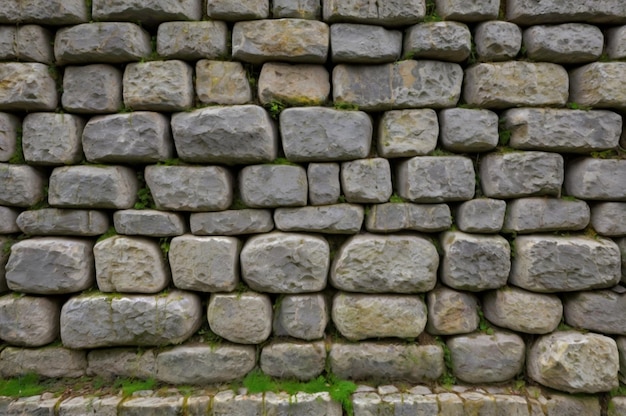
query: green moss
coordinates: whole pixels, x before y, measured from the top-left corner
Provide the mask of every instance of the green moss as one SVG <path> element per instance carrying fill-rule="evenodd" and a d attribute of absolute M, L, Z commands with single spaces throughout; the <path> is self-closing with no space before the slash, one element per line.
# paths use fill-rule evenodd
<path fill-rule="evenodd" d="M 358 111 L 359 109 L 358 105 L 351 103 L 339 101 L 335 101 L 333 105 L 335 109 L 339 110 L 354 111 Z"/>
<path fill-rule="evenodd" d="M 389 199 L 389 202 L 394 203 L 402 203 L 406 202 L 405 199 L 395 193 L 393 193 Z"/>
<path fill-rule="evenodd" d="M 442 21 L 442 19 L 438 14 L 436 10 L 436 1 L 434 0 L 426 0 L 426 11 L 425 15 L 424 22 L 433 22 Z"/>
<path fill-rule="evenodd" d="M 6 379 L 0 379 L 0 396 L 19 397 L 25 397 L 38 395 L 47 390 L 48 386 L 45 382 L 43 382 L 37 374 L 31 373 L 18 377 Z"/>
<path fill-rule="evenodd" d="M 16 134 L 16 147 L 15 151 L 7 163 L 14 164 L 25 164 L 25 160 L 23 152 L 22 141 L 22 129 L 18 127 Z"/>
<path fill-rule="evenodd" d="M 108 230 L 97 239 L 98 242 L 114 236 L 118 234 L 117 233 L 114 226 L 112 226 L 108 228 Z"/>
<path fill-rule="evenodd" d="M 453 368 L 452 361 L 451 352 L 447 345 L 441 337 L 437 336 L 435 339 L 436 343 L 442 348 L 444 357 L 444 371 L 442 375 L 438 381 L 441 386 L 448 390 L 456 383 L 456 379 L 453 372 Z"/>

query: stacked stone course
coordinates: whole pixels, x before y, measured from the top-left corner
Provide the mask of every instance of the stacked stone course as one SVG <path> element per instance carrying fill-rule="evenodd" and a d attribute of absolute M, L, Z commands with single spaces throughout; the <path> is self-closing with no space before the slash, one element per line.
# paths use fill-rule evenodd
<path fill-rule="evenodd" d="M 324 373 L 365 383 L 352 397 L 355 414 L 455 414 L 579 415 L 626 414 L 626 401 L 617 396 L 606 406 L 604 395 L 626 381 L 626 168 L 623 148 L 626 144 L 626 5 L 623 1 L 449 0 L 248 0 L 3 0 L 0 4 L 0 334 L 0 377 L 12 377 L 31 372 L 47 377 L 154 378 L 162 383 L 202 385 L 238 381 L 256 368 L 275 378 L 309 381 Z M 0 402 L 0 412 L 11 414 L 56 408 L 59 414 L 79 414 L 87 405 L 106 414 L 137 414 L 145 407 L 194 414 L 316 414 L 339 415 L 343 409 L 325 393 L 248 395 L 224 390 L 211 397 L 136 397 L 129 400 L 72 398 L 62 402 L 36 398 Z M 513 396 L 502 384 L 518 379 L 548 390 Z M 453 379 L 463 385 L 446 392 L 440 384 Z M 387 384 L 410 383 L 404 391 Z"/>

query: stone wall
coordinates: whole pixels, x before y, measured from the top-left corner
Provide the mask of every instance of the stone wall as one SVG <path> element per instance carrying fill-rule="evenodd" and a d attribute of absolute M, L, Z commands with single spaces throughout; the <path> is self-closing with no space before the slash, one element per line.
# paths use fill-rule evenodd
<path fill-rule="evenodd" d="M 114 376 L 148 378 L 175 384 L 222 383 L 240 379 L 256 367 L 272 377 L 310 380 L 328 371 L 340 378 L 375 383 L 456 383 L 481 385 L 519 380 L 564 392 L 602 394 L 618 387 L 626 359 L 626 290 L 621 284 L 626 272 L 626 161 L 619 141 L 626 142 L 622 117 L 626 104 L 626 4 L 621 0 L 563 2 L 555 0 L 400 0 L 381 2 L 362 0 L 251 0 L 244 2 L 224 0 L 2 0 L 0 7 L 0 208 L 1 255 L 0 375 L 7 378 L 33 371 L 47 377 Z"/>

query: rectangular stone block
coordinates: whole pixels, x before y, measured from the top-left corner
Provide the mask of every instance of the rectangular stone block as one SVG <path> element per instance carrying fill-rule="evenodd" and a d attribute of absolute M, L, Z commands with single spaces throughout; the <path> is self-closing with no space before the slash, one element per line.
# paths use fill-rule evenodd
<path fill-rule="evenodd" d="M 589 224 L 590 216 L 590 210 L 588 205 L 584 201 L 576 200 L 568 200 L 556 198 L 523 198 L 510 201 L 507 205 L 507 211 L 504 223 L 503 230 L 507 232 L 526 233 L 571 230 L 582 230 Z"/>
<path fill-rule="evenodd" d="M 52 64 L 54 60 L 53 46 L 53 35 L 49 30 L 37 25 L 21 25 L 17 27 L 14 44 L 15 52 L 15 58 L 20 61 L 31 62 L 38 62 L 48 64 Z"/>
<path fill-rule="evenodd" d="M 118 234 L 131 235 L 140 235 L 152 237 L 164 237 L 180 235 L 184 233 L 187 229 L 187 224 L 182 214 L 173 212 L 166 212 L 148 209 L 142 210 L 136 210 L 119 210 L 114 213 L 113 218 L 115 229 Z"/>
<path fill-rule="evenodd" d="M 39 202 L 45 198 L 44 191 L 44 186 L 46 182 L 46 175 L 41 171 L 33 167 L 26 165 L 17 165 L 0 163 L 0 204 L 4 205 L 13 206 L 29 207 Z"/>
<path fill-rule="evenodd" d="M 35 373 L 43 377 L 56 378 L 66 377 L 69 378 L 77 378 L 83 376 L 87 367 L 86 352 L 66 348 L 57 346 L 48 347 L 42 348 L 24 348 L 6 347 L 0 354 L 0 375 L 5 378 L 18 377 L 28 373 Z M 38 414 L 27 411 L 26 414 Z M 53 399 L 55 403 L 59 399 Z"/>
<path fill-rule="evenodd" d="M 203 213 L 192 213 L 190 216 L 190 222 L 191 232 L 196 235 L 233 235 L 262 233 L 270 231 L 274 228 L 274 224 L 271 210 L 255 209 L 242 209 L 238 210 L 228 210 L 219 212 Z"/>
<path fill-rule="evenodd" d="M 22 232 L 28 235 L 56 235 L 97 236 L 105 233 L 109 227 L 109 217 L 105 212 L 92 210 L 70 210 L 51 208 L 43 208 L 45 209 L 23 211 L 17 218 L 17 224 Z"/>
<path fill-rule="evenodd" d="M 565 190 L 567 194 L 581 199 L 588 200 L 626 201 L 626 189 L 623 185 L 626 181 L 626 160 L 585 158 L 569 162 L 565 176 Z"/>
<path fill-rule="evenodd" d="M 626 109 L 626 85 L 622 82 L 626 74 L 626 62 L 595 62 L 570 71 L 570 100 L 578 104 L 588 106 L 602 108 L 613 107 L 622 109 Z"/>
<path fill-rule="evenodd" d="M 591 223 L 594 230 L 600 235 L 612 237 L 617 237 L 626 236 L 626 203 L 620 202 L 603 202 L 594 205 L 591 210 Z"/>
<path fill-rule="evenodd" d="M 88 22 L 90 13 L 84 0 L 51 0 L 43 2 L 36 0 L 4 0 L 0 8 L 0 23 L 7 23 L 11 24 L 22 23 L 37 23 L 49 25 L 69 25 Z"/>
<path fill-rule="evenodd" d="M 504 61 L 515 59 L 521 49 L 522 43 L 522 31 L 516 24 L 504 21 L 496 20 L 493 20 L 480 23 L 474 29 L 474 40 L 476 52 L 479 61 L 487 62 Z"/>
<path fill-rule="evenodd" d="M 119 377 L 126 377 L 136 379 L 143 379 L 154 378 L 156 374 L 156 352 L 151 349 L 143 351 L 137 348 L 112 348 L 110 349 L 98 349 L 89 351 L 87 356 L 88 362 L 87 375 L 94 376 L 99 376 L 109 380 Z"/>
<path fill-rule="evenodd" d="M 364 211 L 361 205 L 343 204 L 334 204 L 336 205 L 318 206 L 316 207 L 312 206 L 297 208 L 277 208 L 274 213 L 274 219 L 277 229 L 283 231 L 297 231 L 316 232 L 328 234 L 354 234 L 360 231 L 364 216 Z"/>
<path fill-rule="evenodd" d="M 492 111 L 476 109 L 456 108 L 442 110 L 439 114 L 440 126 L 440 136 L 443 147 L 454 152 L 481 152 L 491 150 L 497 146 L 499 138 L 498 131 L 498 115 Z"/>
<path fill-rule="evenodd" d="M 505 220 L 506 202 L 501 200 L 485 198 L 478 198 L 464 202 L 458 206 L 455 215 L 455 221 L 460 230 L 469 233 L 495 233 L 500 231 Z"/>
<path fill-rule="evenodd" d="M 322 293 L 310 293 L 312 294 L 286 295 L 282 298 L 282 301 L 275 304 L 274 318 L 273 327 L 274 335 L 279 336 L 288 336 L 309 341 L 318 340 L 324 337 L 326 327 L 329 321 L 329 315 L 328 298 Z"/>
<path fill-rule="evenodd" d="M 439 16 L 445 20 L 465 22 L 477 22 L 489 20 L 496 20 L 498 16 L 500 5 L 500 0 L 469 0 L 447 0 L 436 2 L 436 11 Z"/>
<path fill-rule="evenodd" d="M 606 35 L 607 44 L 606 47 L 606 52 L 610 60 L 611 59 L 622 59 L 626 58 L 626 26 L 620 26 L 607 30 Z"/>
<path fill-rule="evenodd" d="M 16 222 L 21 210 L 15 208 L 5 207 L 1 206 L 0 209 L 0 234 L 12 234 L 21 231 Z M 1 239 L 1 245 L 8 241 L 5 239 Z M 8 253 L 6 253 L 5 259 L 8 258 Z M 0 266 L 0 275 L 2 269 Z M 0 265 L 3 261 L 0 260 Z M 0 259 L 3 257 L 0 255 Z"/>
<path fill-rule="evenodd" d="M 64 399 L 58 407 L 59 416 L 81 416 L 90 412 L 92 412 L 100 416 L 117 416 L 117 408 L 123 399 L 120 397 L 111 396 L 101 397 L 90 397 L 80 396 Z"/>
<path fill-rule="evenodd" d="M 437 113 L 431 109 L 420 109 L 418 110 L 394 110 L 384 112 L 380 120 L 379 125 L 377 139 L 377 149 L 380 155 L 386 158 L 409 157 L 421 155 L 425 155 L 435 149 L 439 134 L 439 127 Z"/>
<path fill-rule="evenodd" d="M 159 25 L 158 29 L 156 49 L 159 56 L 169 59 L 196 60 L 204 58 L 213 59 L 226 56 L 229 52 L 227 45 L 228 29 L 225 22 L 215 21 L 203 21 L 199 22 L 165 22 Z"/>
<path fill-rule="evenodd" d="M 270 5 L 268 0 L 249 0 L 245 2 L 233 2 L 229 0 L 212 0 L 207 2 L 207 14 L 209 18 L 217 20 L 233 21 L 266 19 L 269 15 L 269 9 Z"/>
<path fill-rule="evenodd" d="M 13 60 L 17 59 L 16 42 L 17 28 L 14 26 L 5 26 L 0 26 L 0 59 L 8 61 Z"/>
<path fill-rule="evenodd" d="M 48 66 L 40 63 L 28 63 L 6 62 L 0 64 L 0 77 L 3 81 L 0 84 L 0 110 L 19 111 L 52 111 L 56 109 L 58 102 L 58 98 L 56 82 L 51 73 Z"/>
<path fill-rule="evenodd" d="M 164 111 L 181 111 L 191 107 L 194 101 L 193 78 L 193 68 L 184 61 L 176 60 L 166 60 L 127 64 L 123 77 L 123 95 L 124 105 L 135 110 Z"/>
<path fill-rule="evenodd" d="M 528 58 L 532 60 L 565 64 L 577 64 L 591 62 L 599 58 L 602 53 L 604 44 L 604 37 L 601 30 L 597 27 L 592 25 L 575 23 L 570 23 L 559 25 L 536 25 L 524 30 L 523 40 Z"/>
<path fill-rule="evenodd" d="M 538 2 L 534 0 L 507 0 L 506 19 L 522 25 L 529 25 L 547 23 L 581 22 L 604 23 L 616 24 L 626 22 L 626 4 L 619 0 L 609 0 L 605 1 L 585 0 L 578 1 L 574 3 L 570 2 L 563 2 L 555 0 L 544 1 Z"/>
<path fill-rule="evenodd" d="M 7 113 L 0 113 L 0 162 L 8 162 L 15 153 L 17 149 L 17 132 L 21 125 L 21 120 L 15 115 Z"/>
<path fill-rule="evenodd" d="M 446 204 L 423 204 L 401 203 L 388 203 L 384 204 L 377 204 L 371 205 L 370 209 L 366 216 L 365 228 L 371 232 L 389 233 L 404 230 L 411 230 L 423 232 L 434 232 L 446 230 L 451 226 L 452 222 L 450 207 Z"/>
<path fill-rule="evenodd" d="M 14 346 L 35 347 L 43 346 L 54 341 L 59 335 L 60 302 L 53 298 L 28 296 L 16 296 L 11 294 L 0 297 L 0 339 Z"/>
<path fill-rule="evenodd" d="M 62 165 L 79 163 L 83 158 L 81 138 L 85 124 L 85 120 L 78 116 L 70 114 L 40 113 L 30 113 L 23 119 L 22 146 L 25 161 L 33 165 Z"/>
<path fill-rule="evenodd" d="M 330 92 L 330 84 L 328 72 L 324 66 L 320 65 L 301 64 L 297 65 L 277 63 L 265 63 L 262 67 L 258 82 L 258 94 L 261 105 L 270 106 L 274 102 L 280 102 L 288 106 L 301 106 L 324 105 L 328 99 Z"/>
<path fill-rule="evenodd" d="M 207 320 L 212 331 L 219 336 L 229 341 L 241 344 L 259 344 L 265 342 L 271 334 L 273 308 L 268 294 L 247 291 L 243 293 L 211 293 L 207 310 Z"/>
<path fill-rule="evenodd" d="M 300 166 L 284 165 L 250 165 L 245 167 L 239 172 L 238 187 L 243 203 L 249 207 L 256 208 L 268 208 L 284 206 L 303 206 L 307 205 L 308 185 L 305 169 Z"/>
<path fill-rule="evenodd" d="M 142 24 L 151 25 L 170 20 L 201 20 L 202 14 L 201 0 L 179 0 L 174 2 L 166 0 L 151 0 L 147 2 L 144 0 L 125 0 L 113 2 L 106 0 L 93 0 L 92 7 L 92 16 L 95 21 L 140 21 Z"/>
<path fill-rule="evenodd" d="M 388 201 L 392 193 L 391 167 L 388 160 L 383 158 L 370 158 L 368 159 L 359 159 L 342 163 L 340 176 L 342 189 L 347 201 L 353 203 L 383 203 Z"/>
<path fill-rule="evenodd" d="M 466 60 L 469 56 L 471 51 L 471 34 L 469 28 L 465 24 L 457 22 L 427 22 L 417 24 L 408 28 L 404 38 L 403 49 L 403 56 L 419 59 L 429 59 L 454 62 L 459 63 Z"/>
<path fill-rule="evenodd" d="M 373 24 L 384 26 L 402 26 L 416 23 L 424 18 L 426 11 L 425 0 L 402 0 L 388 1 L 379 3 L 371 0 L 322 0 L 324 21 L 331 23 L 340 22 L 347 22 Z"/>
<path fill-rule="evenodd" d="M 322 205 L 333 204 L 337 202 L 341 193 L 339 177 L 340 168 L 338 163 L 309 163 L 307 167 L 307 174 L 309 194 L 309 205 Z"/>
<path fill-rule="evenodd" d="M 208 104 L 231 105 L 238 105 L 247 104 L 252 102 L 252 89 L 245 70 L 240 62 L 200 60 L 196 63 L 195 80 L 195 85 L 197 97 L 200 102 Z"/>
<path fill-rule="evenodd" d="M 362 63 L 375 64 L 380 63 L 393 62 L 400 58 L 402 47 L 402 32 L 395 30 L 388 30 L 380 26 L 358 24 L 338 23 L 330 26 L 331 56 L 333 62 L 342 63 Z"/>
<path fill-rule="evenodd" d="M 157 414 L 174 415 L 183 413 L 184 398 L 179 395 L 175 396 L 157 397 L 132 397 L 132 396 L 120 403 L 118 410 L 119 416 L 138 416 L 152 413 Z"/>
<path fill-rule="evenodd" d="M 116 113 L 122 108 L 122 71 L 114 66 L 106 64 L 93 64 L 82 66 L 69 66 L 65 68 L 63 78 L 62 104 L 65 110 L 77 113 Z"/>
<path fill-rule="evenodd" d="M 305 19 L 320 20 L 321 16 L 321 6 L 319 1 L 315 0 L 272 0 L 272 18 L 298 18 Z"/>

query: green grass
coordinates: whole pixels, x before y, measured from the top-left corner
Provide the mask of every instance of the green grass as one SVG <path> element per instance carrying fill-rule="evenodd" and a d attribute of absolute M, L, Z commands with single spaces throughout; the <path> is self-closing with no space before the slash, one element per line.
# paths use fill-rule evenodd
<path fill-rule="evenodd" d="M 338 110 L 354 111 L 358 111 L 359 110 L 359 106 L 355 104 L 339 101 L 335 102 L 334 103 L 334 108 Z"/>
<path fill-rule="evenodd" d="M 135 392 L 145 390 L 152 390 L 156 385 L 156 381 L 151 378 L 145 380 L 125 379 L 117 379 L 114 384 L 114 388 L 122 390 L 123 396 L 127 397 L 131 395 Z"/>
<path fill-rule="evenodd" d="M 20 127 L 17 131 L 16 140 L 16 147 L 15 151 L 8 161 L 9 164 L 25 164 L 25 160 L 23 152 L 22 143 L 22 130 Z"/>
<path fill-rule="evenodd" d="M 108 228 L 108 230 L 97 239 L 98 242 L 114 236 L 118 234 L 117 233 L 114 226 L 112 226 Z"/>
<path fill-rule="evenodd" d="M 405 199 L 395 193 L 390 197 L 389 202 L 394 203 L 402 203 L 406 202 Z"/>
<path fill-rule="evenodd" d="M 21 397 L 25 397 L 38 395 L 46 391 L 47 385 L 41 382 L 40 377 L 36 374 L 27 374 L 22 376 L 8 379 L 0 379 L 0 396 Z"/>

